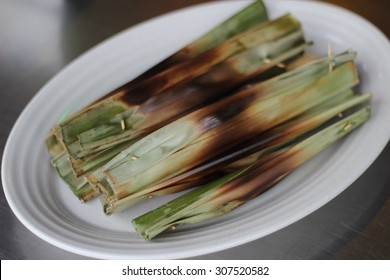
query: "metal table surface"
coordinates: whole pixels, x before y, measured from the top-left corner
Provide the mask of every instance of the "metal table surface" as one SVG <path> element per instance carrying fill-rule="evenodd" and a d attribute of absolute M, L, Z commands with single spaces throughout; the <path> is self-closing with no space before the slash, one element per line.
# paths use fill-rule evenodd
<path fill-rule="evenodd" d="M 209 1 L 205 0 L 130 0 L 126 1 L 86 0 L 0 0 L 0 156 L 3 154 L 5 143 L 13 124 L 24 107 L 42 86 L 68 63 L 93 46 L 116 33 L 152 17 L 177 9 Z M 390 145 L 387 146 L 375 162 L 361 177 L 340 195 L 315 212 L 295 223 L 263 238 L 235 248 L 197 257 L 197 259 L 390 259 Z M 73 254 L 53 246 L 38 238 L 23 226 L 15 216 L 8 205 L 2 188 L 0 188 L 0 259 L 85 259 L 85 257 Z M 390 38 L 390 0 L 327 0 L 353 11 L 363 16 L 379 27 Z"/>

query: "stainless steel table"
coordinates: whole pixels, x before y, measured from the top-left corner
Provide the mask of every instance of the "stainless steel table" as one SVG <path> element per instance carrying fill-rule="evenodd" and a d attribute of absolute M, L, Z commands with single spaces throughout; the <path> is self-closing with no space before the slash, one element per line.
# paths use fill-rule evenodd
<path fill-rule="evenodd" d="M 42 86 L 63 67 L 82 53 L 103 40 L 120 31 L 149 18 L 177 9 L 195 4 L 209 2 L 205 0 L 130 0 L 126 1 L 86 0 L 0 0 L 0 155 L 2 155 L 7 137 L 17 117 L 27 103 Z M 305 218 L 268 236 L 239 247 L 199 257 L 199 259 L 390 259 L 390 145 L 388 145 L 376 161 L 356 182 L 340 195 L 326 205 Z M 84 257 L 61 250 L 36 237 L 21 224 L 14 215 L 8 205 L 1 187 L 0 192 L 0 259 L 83 259 Z M 374 23 L 390 37 L 390 1 L 384 0 L 328 0 L 356 12 Z"/>

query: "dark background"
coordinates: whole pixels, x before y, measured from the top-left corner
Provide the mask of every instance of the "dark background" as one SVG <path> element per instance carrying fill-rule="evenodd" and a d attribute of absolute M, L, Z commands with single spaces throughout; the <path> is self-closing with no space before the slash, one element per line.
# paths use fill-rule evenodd
<path fill-rule="evenodd" d="M 2 156 L 7 137 L 17 117 L 28 102 L 45 83 L 66 65 L 85 51 L 116 33 L 145 20 L 167 12 L 196 4 L 210 2 L 205 0 L 95 0 L 0 0 L 0 156 Z M 389 144 L 372 166 L 351 186 L 339 196 L 320 209 L 303 219 L 275 233 L 237 248 L 198 257 L 202 259 L 377 259 L 390 259 L 390 187 L 390 148 Z M 10 209 L 5 199 L 3 189 L 0 187 L 0 259 L 77 259 L 85 257 L 72 254 L 52 246 L 31 233 L 19 222 Z M 390 0 L 327 0 L 327 2 L 344 7 L 361 15 L 373 23 L 390 38 Z"/>

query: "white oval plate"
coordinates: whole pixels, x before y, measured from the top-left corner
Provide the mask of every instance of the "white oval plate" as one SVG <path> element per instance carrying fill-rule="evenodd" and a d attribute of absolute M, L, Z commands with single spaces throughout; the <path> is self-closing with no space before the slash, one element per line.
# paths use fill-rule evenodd
<path fill-rule="evenodd" d="M 307 38 L 315 42 L 314 51 L 319 54 L 325 54 L 328 39 L 332 41 L 336 52 L 351 48 L 358 52 L 358 62 L 362 79 L 362 91 L 373 91 L 373 116 L 367 123 L 345 139 L 330 147 L 265 194 L 222 217 L 204 223 L 180 228 L 174 233 L 165 235 L 151 242 L 144 241 L 135 233 L 130 222 L 132 218 L 173 197 L 166 197 L 151 201 L 110 217 L 105 217 L 98 200 L 82 205 L 58 178 L 49 163 L 49 157 L 43 141 L 50 128 L 63 112 L 78 109 L 137 75 L 245 5 L 248 1 L 222 1 L 197 6 L 174 12 L 148 21 L 121 33 L 84 54 L 68 66 L 42 88 L 25 109 L 17 121 L 9 137 L 3 157 L 2 174 L 4 191 L 12 209 L 25 226 L 44 240 L 71 252 L 96 258 L 115 259 L 142 259 L 183 258 L 209 253 L 239 245 L 272 233 L 304 217 L 328 202 L 345 189 L 366 170 L 385 146 L 390 136 L 390 98 L 388 94 L 390 71 L 390 46 L 386 37 L 367 21 L 343 9 L 317 2 L 281 1 L 265 1 L 272 19 L 289 11 L 302 21 Z"/>

